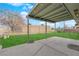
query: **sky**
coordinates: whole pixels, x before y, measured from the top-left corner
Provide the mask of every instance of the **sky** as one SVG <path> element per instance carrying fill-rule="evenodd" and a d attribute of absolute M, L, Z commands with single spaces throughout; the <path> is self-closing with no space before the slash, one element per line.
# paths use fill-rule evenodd
<path fill-rule="evenodd" d="M 19 13 L 25 20 L 25 23 L 28 23 L 26 22 L 27 18 L 26 20 L 26 15 L 28 15 L 28 14 L 32 9 L 35 5 L 34 3 L 0 3 L 0 9 L 4 8 L 3 9 L 11 10 L 11 11 Z M 39 21 L 34 19 L 30 19 L 30 24 L 34 25 L 38 25 L 46 23 L 43 21 Z M 75 21 L 73 20 L 69 20 L 71 21 L 66 21 L 65 24 L 69 27 L 71 27 L 75 25 Z M 64 26 L 64 22 L 63 21 L 61 22 L 57 22 L 56 25 L 57 29 L 58 27 L 63 28 Z M 53 27 L 54 27 L 54 24 L 52 23 L 48 23 L 48 26 Z"/>

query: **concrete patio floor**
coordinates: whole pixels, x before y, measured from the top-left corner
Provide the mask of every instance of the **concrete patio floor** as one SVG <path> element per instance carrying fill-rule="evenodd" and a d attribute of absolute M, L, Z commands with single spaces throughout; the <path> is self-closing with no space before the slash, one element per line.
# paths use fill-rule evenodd
<path fill-rule="evenodd" d="M 41 40 L 37 41 L 36 41 L 33 43 L 27 43 L 29 44 L 25 43 L 27 44 L 18 45 L 13 47 L 2 49 L 0 49 L 0 56 L 79 56 L 79 51 L 73 50 L 75 49 L 71 49 L 67 46 L 70 44 L 72 44 L 79 45 L 79 41 L 77 40 L 68 39 L 59 37 L 52 37 L 50 38 Z"/>

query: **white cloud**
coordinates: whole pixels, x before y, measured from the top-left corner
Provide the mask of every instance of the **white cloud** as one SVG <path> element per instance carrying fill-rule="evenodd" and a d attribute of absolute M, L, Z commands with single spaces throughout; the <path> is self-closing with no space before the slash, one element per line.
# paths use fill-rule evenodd
<path fill-rule="evenodd" d="M 47 22 L 47 26 L 50 26 L 52 29 L 54 26 L 54 24 L 52 23 Z M 39 25 L 43 24 L 45 27 L 45 22 L 43 20 L 42 23 L 41 21 Z"/>
<path fill-rule="evenodd" d="M 20 14 L 21 16 L 24 20 L 25 24 L 27 24 L 27 17 L 26 17 L 28 14 L 28 12 L 22 11 Z"/>
<path fill-rule="evenodd" d="M 75 26 L 76 23 L 75 20 L 68 20 L 70 21 L 66 21 L 65 23 L 68 27 L 72 27 Z"/>
<path fill-rule="evenodd" d="M 33 6 L 28 6 L 29 9 L 33 8 Z"/>
<path fill-rule="evenodd" d="M 26 17 L 28 14 L 29 13 L 24 11 L 20 13 L 24 20 L 25 18 L 26 20 Z"/>
<path fill-rule="evenodd" d="M 25 11 L 27 9 L 25 5 L 23 8 Z"/>
<path fill-rule="evenodd" d="M 17 7 L 23 5 L 23 3 L 8 3 L 10 4 Z"/>
<path fill-rule="evenodd" d="M 33 5 L 27 3 L 26 6 L 28 6 L 29 9 L 33 8 Z"/>
<path fill-rule="evenodd" d="M 23 10 L 29 9 L 32 9 L 34 7 L 32 6 L 25 6 L 24 5 Z"/>
<path fill-rule="evenodd" d="M 24 5 L 31 6 L 29 5 L 32 5 L 28 3 Z"/>

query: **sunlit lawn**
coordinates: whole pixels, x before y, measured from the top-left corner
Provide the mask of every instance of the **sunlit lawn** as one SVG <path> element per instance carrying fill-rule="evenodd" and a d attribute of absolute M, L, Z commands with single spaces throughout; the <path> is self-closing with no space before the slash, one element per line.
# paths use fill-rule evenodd
<path fill-rule="evenodd" d="M 75 33 L 61 32 L 54 32 L 50 33 L 46 34 L 48 35 L 42 34 L 32 34 L 29 36 L 29 40 L 27 35 L 18 35 L 10 36 L 10 37 L 6 39 L 2 39 L 1 37 L 0 42 L 0 43 L 3 47 L 4 48 L 5 48 L 17 45 L 27 43 L 31 42 L 30 43 L 37 40 L 41 40 L 47 38 L 55 36 L 67 38 L 78 40 L 79 40 L 79 33 Z"/>

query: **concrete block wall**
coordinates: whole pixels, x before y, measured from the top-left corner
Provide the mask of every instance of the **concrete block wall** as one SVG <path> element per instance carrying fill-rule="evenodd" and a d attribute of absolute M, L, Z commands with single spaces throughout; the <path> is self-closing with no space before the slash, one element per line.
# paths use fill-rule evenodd
<path fill-rule="evenodd" d="M 45 26 L 35 25 L 29 25 L 29 33 L 31 34 L 44 33 L 45 33 Z M 13 32 L 7 29 L 4 31 L 3 29 L 3 32 L 4 34 L 14 35 L 27 34 L 27 25 L 25 25 L 21 27 L 22 29 L 22 31 L 18 32 Z M 55 30 L 52 30 L 49 26 L 47 29 L 47 32 L 53 32 Z M 1 31 L 2 31 L 2 30 L 1 29 Z M 5 33 L 5 32 L 6 32 L 7 33 Z"/>

